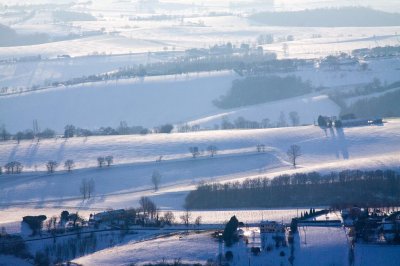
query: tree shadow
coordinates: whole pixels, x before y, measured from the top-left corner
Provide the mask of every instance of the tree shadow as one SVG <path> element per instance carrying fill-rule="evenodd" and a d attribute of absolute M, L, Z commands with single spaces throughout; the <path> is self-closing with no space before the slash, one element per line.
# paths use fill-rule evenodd
<path fill-rule="evenodd" d="M 343 128 L 339 128 L 341 127 L 337 128 L 336 129 L 338 141 L 338 144 L 340 151 L 341 152 L 344 159 L 349 159 L 348 145 L 347 143 L 346 136 L 345 136 Z"/>
<path fill-rule="evenodd" d="M 28 166 L 32 166 L 32 164 L 39 148 L 40 142 L 35 141 L 37 140 L 32 140 L 32 142 L 29 147 L 26 153 L 27 162 Z"/>
<path fill-rule="evenodd" d="M 61 162 L 62 158 L 63 160 L 64 154 L 65 149 L 66 141 L 65 141 L 61 143 L 56 155 L 57 160 L 56 158 L 57 163 L 58 162 Z"/>
<path fill-rule="evenodd" d="M 336 158 L 338 158 L 339 160 L 340 155 L 339 151 L 339 147 L 338 146 L 340 145 L 338 139 L 337 140 L 336 135 L 334 130 L 331 126 L 329 129 L 329 130 L 331 137 L 333 145 L 333 147 L 335 151 Z"/>
<path fill-rule="evenodd" d="M 19 146 L 19 144 L 15 145 L 9 155 L 8 162 L 14 161 L 15 160 L 15 156 L 18 148 Z"/>

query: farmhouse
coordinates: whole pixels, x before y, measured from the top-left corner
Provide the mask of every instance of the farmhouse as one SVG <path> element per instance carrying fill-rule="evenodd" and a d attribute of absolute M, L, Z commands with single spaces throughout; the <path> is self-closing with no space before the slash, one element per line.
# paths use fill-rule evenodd
<path fill-rule="evenodd" d="M 286 230 L 284 225 L 276 222 L 277 221 L 262 221 L 259 226 L 260 230 L 261 245 L 262 249 L 270 249 L 275 246 L 275 247 L 284 246 L 286 245 L 285 234 Z"/>

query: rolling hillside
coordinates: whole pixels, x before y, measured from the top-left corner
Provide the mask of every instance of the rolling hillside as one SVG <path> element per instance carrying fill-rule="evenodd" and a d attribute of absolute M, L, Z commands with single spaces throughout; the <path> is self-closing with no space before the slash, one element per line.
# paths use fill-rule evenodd
<path fill-rule="evenodd" d="M 1 164 L 14 160 L 20 161 L 25 167 L 26 172 L 20 175 L 1 175 L 0 204 L 15 204 L 27 202 L 36 206 L 56 205 L 81 206 L 82 202 L 79 190 L 82 179 L 94 179 L 96 184 L 96 198 L 89 202 L 85 202 L 85 206 L 98 207 L 118 207 L 135 205 L 138 197 L 144 194 L 156 196 L 166 208 L 179 208 L 183 202 L 182 191 L 186 191 L 199 181 L 214 180 L 230 180 L 262 176 L 272 176 L 286 172 L 301 171 L 337 171 L 343 169 L 365 169 L 388 168 L 398 169 L 400 148 L 400 120 L 390 120 L 382 126 L 372 126 L 325 130 L 312 126 L 274 129 L 219 131 L 208 131 L 192 133 L 181 133 L 140 136 L 120 136 L 43 140 L 39 142 L 23 141 L 19 145 L 12 141 L 1 143 L 0 156 Z M 294 170 L 286 160 L 286 151 L 292 143 L 301 146 L 303 155 L 299 161 L 300 167 Z M 205 152 L 196 159 L 191 158 L 189 147 L 196 146 L 205 151 L 208 145 L 215 145 L 218 149 L 218 153 L 213 159 Z M 161 190 L 153 195 L 150 178 L 155 169 L 162 174 Z M 114 155 L 115 165 L 101 169 L 96 166 L 96 157 Z M 44 164 L 49 160 L 55 160 L 61 163 L 55 174 L 48 174 L 44 171 Z M 66 173 L 62 164 L 67 159 L 74 159 L 77 167 L 72 173 Z M 256 152 L 256 145 L 261 143 L 266 145 L 266 153 Z M 164 156 L 162 162 L 155 162 L 160 155 Z M 175 201 L 175 196 L 182 197 Z"/>

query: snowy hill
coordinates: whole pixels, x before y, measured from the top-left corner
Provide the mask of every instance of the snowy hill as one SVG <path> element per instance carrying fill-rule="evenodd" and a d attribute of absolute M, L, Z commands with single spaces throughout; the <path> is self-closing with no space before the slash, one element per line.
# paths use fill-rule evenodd
<path fill-rule="evenodd" d="M 72 124 L 78 127 L 92 129 L 108 126 L 117 127 L 121 121 L 126 121 L 131 126 L 155 127 L 166 123 L 199 125 L 203 127 L 212 128 L 220 124 L 223 117 L 233 120 L 240 116 L 248 120 L 259 122 L 263 119 L 269 119 L 273 124 L 277 121 L 282 111 L 287 116 L 292 110 L 299 113 L 301 124 L 312 124 L 318 114 L 331 115 L 338 115 L 341 109 L 326 96 L 325 92 L 317 92 L 293 98 L 236 109 L 222 110 L 213 105 L 212 101 L 227 93 L 232 86 L 232 81 L 241 78 L 232 71 L 221 71 L 219 72 L 205 72 L 180 75 L 150 77 L 103 82 L 90 83 L 66 87 L 61 87 L 32 92 L 0 97 L 0 125 L 4 124 L 8 131 L 14 132 L 31 128 L 32 120 L 37 120 L 41 129 L 50 128 L 62 133 L 65 125 Z M 309 81 L 315 87 L 323 86 L 333 90 L 349 89 L 358 84 L 365 84 L 377 79 L 384 83 L 390 84 L 396 81 L 400 70 L 400 61 L 397 57 L 387 59 L 372 59 L 368 61 L 369 71 L 361 71 L 357 65 L 339 70 L 318 69 L 305 67 L 285 75 L 294 75 L 299 77 L 304 81 Z M 82 65 L 76 69 L 70 68 L 71 73 L 65 75 L 76 75 L 76 71 L 87 66 L 83 59 Z M 105 63 L 98 58 L 92 62 L 101 64 Z M 116 62 L 123 62 L 121 58 L 115 57 Z M 42 71 L 53 65 L 49 63 Z M 21 79 L 26 79 L 26 75 L 21 75 Z M 79 64 L 79 60 L 74 60 L 75 64 Z M 55 69 L 53 75 L 58 75 Z"/>
<path fill-rule="evenodd" d="M 0 156 L 0 165 L 16 159 L 24 165 L 27 172 L 20 175 L 1 175 L 0 204 L 11 204 L 29 202 L 35 206 L 55 205 L 82 206 L 79 189 L 82 180 L 93 178 L 96 184 L 96 198 L 89 202 L 84 202 L 85 206 L 98 207 L 124 207 L 136 205 L 138 197 L 142 195 L 152 195 L 166 208 L 181 208 L 185 192 L 200 180 L 230 180 L 278 174 L 297 171 L 335 171 L 351 168 L 355 169 L 398 168 L 400 147 L 400 120 L 390 120 L 382 126 L 373 126 L 324 130 L 314 126 L 273 129 L 220 131 L 207 131 L 192 133 L 161 134 L 142 136 L 124 136 L 98 137 L 46 140 L 40 142 L 22 141 L 19 145 L 12 141 L 1 143 Z M 286 154 L 288 147 L 294 143 L 301 147 L 303 155 L 299 161 L 300 167 L 294 170 L 287 161 Z M 197 159 L 191 158 L 188 148 L 195 145 L 205 151 L 208 145 L 215 145 L 219 152 L 213 159 L 206 152 Z M 95 166 L 97 156 L 114 155 L 115 165 L 101 169 Z M 150 179 L 154 169 L 162 174 L 161 190 L 153 195 Z M 45 163 L 49 160 L 56 160 L 61 164 L 54 175 L 43 172 Z M 78 169 L 68 174 L 61 165 L 67 159 L 74 159 Z M 266 153 L 256 153 L 256 145 L 261 143 L 266 145 Z M 162 162 L 155 162 L 160 155 L 164 156 Z"/>

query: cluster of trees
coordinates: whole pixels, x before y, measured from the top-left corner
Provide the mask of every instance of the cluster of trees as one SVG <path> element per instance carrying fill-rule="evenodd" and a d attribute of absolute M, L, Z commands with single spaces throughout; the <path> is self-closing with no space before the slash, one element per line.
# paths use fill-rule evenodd
<path fill-rule="evenodd" d="M 45 87 L 35 85 L 17 90 L 8 87 L 4 87 L 4 94 L 17 93 L 24 91 L 32 91 L 45 89 L 62 85 L 68 86 L 92 82 L 96 82 L 123 79 L 139 77 L 140 78 L 147 76 L 174 75 L 191 73 L 208 71 L 237 70 L 241 71 L 246 70 L 250 71 L 255 68 L 258 64 L 262 64 L 266 61 L 280 62 L 276 58 L 276 54 L 269 53 L 264 54 L 262 49 L 257 49 L 257 53 L 250 53 L 248 49 L 244 49 L 245 45 L 236 50 L 241 53 L 232 53 L 233 49 L 224 49 L 222 50 L 218 47 L 210 47 L 210 49 L 191 49 L 186 52 L 186 56 L 180 57 L 168 62 L 162 62 L 152 63 L 145 65 L 139 65 L 121 68 L 115 72 L 93 75 L 79 77 L 64 81 L 54 81 L 50 83 Z"/>
<path fill-rule="evenodd" d="M 8 235 L 3 226 L 1 234 L 0 235 L 0 254 L 5 255 L 11 255 L 25 259 L 29 258 L 30 256 L 29 252 L 25 243 L 22 237 L 18 235 L 13 235 L 9 234 Z"/>
<path fill-rule="evenodd" d="M 41 233 L 41 231 L 43 227 L 43 222 L 48 218 L 44 215 L 40 215 L 38 216 L 27 216 L 23 217 L 23 222 L 27 224 L 31 230 L 32 232 L 32 236 L 34 236 Z"/>
<path fill-rule="evenodd" d="M 200 184 L 196 190 L 190 192 L 186 198 L 186 206 L 189 208 L 230 208 L 263 207 L 316 206 L 352 206 L 354 205 L 376 207 L 383 206 L 398 206 L 400 203 L 400 174 L 391 170 L 364 171 L 358 170 L 346 170 L 339 172 L 334 172 L 324 175 L 316 172 L 306 173 L 298 173 L 290 175 L 283 175 L 272 178 L 259 178 L 242 181 L 244 182 Z"/>
<path fill-rule="evenodd" d="M 75 136 L 79 137 L 98 136 L 121 135 L 137 135 L 135 134 L 145 135 L 151 133 L 171 133 L 174 128 L 173 125 L 168 123 L 152 129 L 145 128 L 141 126 L 128 126 L 125 121 L 121 121 L 119 126 L 117 128 L 107 127 L 102 127 L 96 130 L 92 130 L 80 128 L 70 124 L 65 126 L 63 136 L 65 138 L 71 138 Z M 37 129 L 33 130 L 29 129 L 24 131 L 19 131 L 14 134 L 9 133 L 3 124 L 0 128 L 0 140 L 4 141 L 11 140 L 17 140 L 18 144 L 22 140 L 31 140 L 36 138 L 37 140 L 44 139 L 53 138 L 57 136 L 56 132 L 54 130 L 47 128 L 41 132 Z M 191 129 L 186 131 L 192 131 Z"/>
<path fill-rule="evenodd" d="M 400 116 L 400 107 L 399 103 L 400 99 L 400 89 L 392 92 L 388 92 L 380 96 L 360 99 L 348 106 L 344 106 L 341 111 L 341 114 L 352 113 L 359 117 L 363 118 L 386 117 Z"/>
<path fill-rule="evenodd" d="M 173 124 L 168 124 L 168 123 L 152 129 L 145 128 L 141 126 L 128 126 L 126 121 L 121 121 L 119 126 L 117 128 L 107 127 L 102 127 L 98 129 L 94 130 L 85 129 L 77 128 L 73 125 L 69 125 L 65 126 L 64 133 L 64 138 L 70 138 L 76 136 L 80 137 L 95 136 L 99 136 L 122 135 L 145 135 L 151 133 L 171 133 L 174 128 Z"/>
<path fill-rule="evenodd" d="M 204 154 L 204 151 L 198 148 L 200 147 L 197 146 L 191 146 L 190 148 L 189 146 L 189 151 L 192 155 L 192 158 L 196 158 L 201 155 Z M 213 145 L 208 145 L 206 149 L 210 157 L 214 157 L 217 153 L 218 152 L 218 148 L 217 147 Z"/>
<path fill-rule="evenodd" d="M 303 82 L 300 77 L 292 76 L 279 77 L 281 76 L 269 75 L 271 76 L 251 76 L 244 79 L 236 80 L 232 83 L 232 86 L 229 91 L 218 99 L 213 101 L 214 105 L 223 109 L 227 109 L 258 104 L 299 96 L 313 91 L 314 89 L 309 82 Z"/>
<path fill-rule="evenodd" d="M 66 125 L 64 129 L 64 138 L 70 138 L 76 136 L 80 137 L 97 136 L 123 135 L 134 135 L 138 134 L 145 135 L 151 132 L 150 130 L 141 126 L 135 126 L 129 127 L 125 121 L 121 121 L 119 126 L 117 128 L 107 127 L 102 127 L 98 129 L 94 130 L 85 129 L 81 128 L 77 128 L 73 125 Z"/>
<path fill-rule="evenodd" d="M 19 144 L 21 140 L 31 140 L 35 138 L 41 139 L 54 138 L 56 135 L 55 131 L 51 129 L 46 129 L 42 131 L 36 131 L 28 129 L 29 130 L 21 131 L 16 132 L 18 133 L 12 134 L 7 131 L 7 130 L 3 124 L 0 128 L 0 137 L 2 141 L 11 140 L 16 140 Z"/>
<path fill-rule="evenodd" d="M 159 209 L 156 205 L 150 198 L 146 197 L 141 197 L 139 200 L 139 209 L 131 209 L 131 211 L 135 212 L 135 220 L 137 220 L 136 217 L 139 217 L 139 223 L 146 226 L 145 220 L 150 218 L 150 222 L 147 222 L 148 225 L 154 225 L 158 226 L 165 225 L 171 225 L 176 223 L 176 219 L 173 213 L 170 211 L 164 212 L 162 216 Z M 187 208 L 183 214 L 179 216 L 180 223 L 189 226 L 192 221 L 194 225 L 198 226 L 201 224 L 202 216 L 197 216 L 193 222 L 192 217 L 192 213 Z"/>
<path fill-rule="evenodd" d="M 261 122 L 248 120 L 242 117 L 236 118 L 232 123 L 228 117 L 223 118 L 220 125 L 215 125 L 213 129 L 220 129 L 224 130 L 235 129 L 254 129 L 271 128 L 275 128 L 291 126 L 300 126 L 300 117 L 297 111 L 290 111 L 287 119 L 285 112 L 281 111 L 277 121 L 273 122 L 268 118 L 262 119 Z"/>
<path fill-rule="evenodd" d="M 222 236 L 224 241 L 227 246 L 231 246 L 233 243 L 238 241 L 239 239 L 237 234 L 237 230 L 239 225 L 239 222 L 236 216 L 232 216 L 226 225 Z"/>
<path fill-rule="evenodd" d="M 106 165 L 108 167 L 109 167 L 113 164 L 114 160 L 113 156 L 109 155 L 104 157 L 102 156 L 98 157 L 97 159 L 98 167 L 102 168 L 102 167 Z"/>
<path fill-rule="evenodd" d="M 13 161 L 8 163 L 4 166 L 6 174 L 20 174 L 22 172 L 23 166 L 20 162 L 16 161 Z M 2 172 L 2 170 L 0 166 L 0 175 Z"/>
<path fill-rule="evenodd" d="M 399 88 L 400 86 L 400 81 L 395 82 L 390 84 L 386 84 L 386 81 L 383 85 L 381 81 L 381 80 L 377 78 L 374 78 L 373 81 L 365 85 L 356 86 L 355 88 L 351 90 L 341 91 L 333 91 L 329 93 L 329 97 L 342 108 L 345 108 L 347 105 L 345 101 L 346 98 L 369 95 L 374 93 L 378 93 L 382 94 L 383 92 L 388 91 Z"/>
<path fill-rule="evenodd" d="M 12 161 L 4 165 L 5 173 L 8 174 L 19 174 L 23 171 L 23 166 L 21 162 L 16 161 Z M 59 163 L 53 160 L 49 160 L 45 165 L 48 173 L 54 173 L 57 168 L 59 165 Z M 67 171 L 70 173 L 75 166 L 74 160 L 69 159 L 64 162 L 64 166 Z M 0 176 L 3 172 L 3 169 L 0 165 Z"/>
<path fill-rule="evenodd" d="M 358 57 L 373 57 L 371 58 L 377 57 L 381 57 L 396 56 L 400 54 L 400 46 L 386 46 L 382 47 L 381 46 L 377 47 L 371 48 L 366 48 L 356 49 L 352 51 L 352 55 Z"/>

